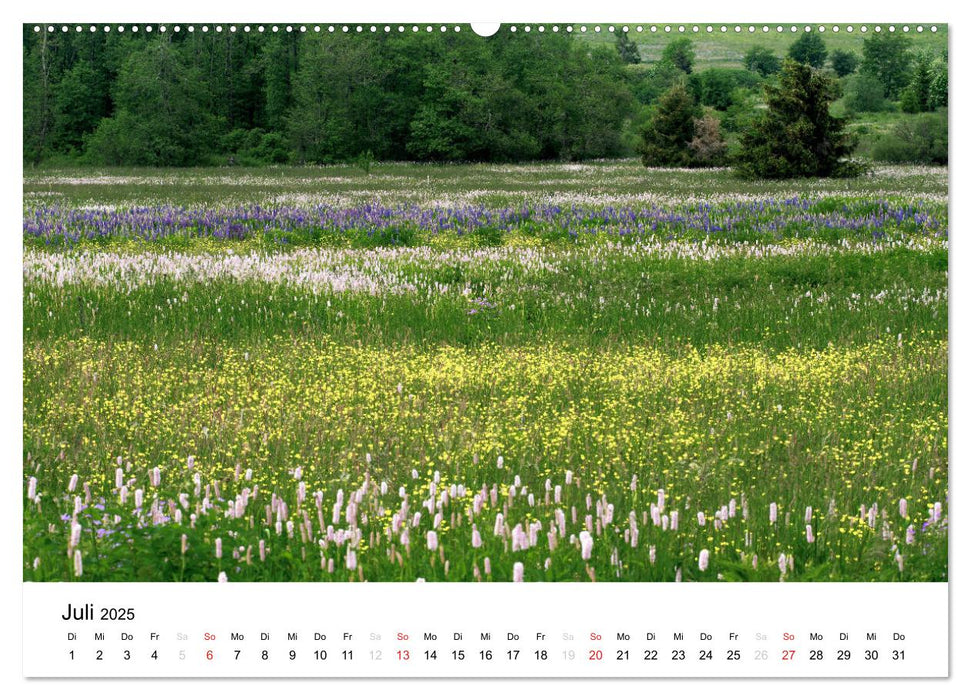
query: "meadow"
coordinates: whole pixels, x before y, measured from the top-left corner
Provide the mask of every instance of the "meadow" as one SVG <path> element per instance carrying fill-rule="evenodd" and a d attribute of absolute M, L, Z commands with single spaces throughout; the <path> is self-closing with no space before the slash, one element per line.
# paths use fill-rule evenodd
<path fill-rule="evenodd" d="M 947 580 L 948 169 L 884 167 L 852 180 L 742 181 L 727 171 L 648 170 L 631 160 L 579 164 L 417 165 L 183 169 L 27 169 L 24 179 L 24 578 L 28 580 L 211 581 L 672 581 Z"/>

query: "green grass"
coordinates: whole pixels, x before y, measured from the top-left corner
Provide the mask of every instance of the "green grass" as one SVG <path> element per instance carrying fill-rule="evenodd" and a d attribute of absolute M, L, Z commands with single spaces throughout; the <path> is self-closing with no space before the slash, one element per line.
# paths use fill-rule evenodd
<path fill-rule="evenodd" d="M 526 580 L 947 580 L 947 169 L 891 167 L 854 180 L 748 183 L 723 172 L 649 171 L 621 161 L 570 166 L 376 166 L 369 176 L 346 165 L 324 168 L 86 171 L 42 170 L 25 176 L 25 221 L 36 208 L 119 207 L 346 206 L 379 200 L 387 206 L 504 208 L 553 202 L 582 208 L 572 236 L 539 216 L 457 234 L 418 230 L 410 240 L 377 246 L 366 235 L 297 231 L 225 241 L 197 233 L 148 242 L 122 234 L 70 245 L 24 237 L 24 578 L 34 580 L 379 580 L 511 580 L 519 562 Z M 731 229 L 702 231 L 677 219 L 632 236 L 602 212 L 626 207 L 689 216 L 705 211 Z"/>
<path fill-rule="evenodd" d="M 770 49 L 779 56 L 785 56 L 792 42 L 805 31 L 806 23 L 795 23 L 799 31 L 791 32 L 792 23 L 742 24 L 729 23 L 685 24 L 686 33 L 678 33 L 679 23 L 657 24 L 631 22 L 626 24 L 630 29 L 629 36 L 636 43 L 643 62 L 649 64 L 660 60 L 663 50 L 672 38 L 686 36 L 691 39 L 696 56 L 695 70 L 717 67 L 741 67 L 744 54 L 755 45 Z M 845 23 L 817 23 L 808 24 L 816 30 L 820 26 L 826 27 L 823 37 L 829 51 L 842 50 L 862 55 L 863 40 L 872 34 L 876 24 L 868 23 L 868 33 L 860 33 L 860 24 L 853 23 L 854 32 L 847 32 Z M 938 53 L 947 48 L 948 33 L 946 23 L 911 23 L 907 36 L 912 39 L 912 47 L 917 50 L 927 50 Z M 608 25 L 601 25 L 601 32 L 596 32 L 593 25 L 589 25 L 587 31 L 576 33 L 592 43 L 613 45 L 615 38 L 608 30 Z M 664 26 L 671 26 L 671 32 L 664 32 Z M 882 30 L 886 32 L 889 25 L 881 24 Z M 636 32 L 636 26 L 642 26 L 643 32 Z M 833 32 L 833 26 L 839 26 L 840 32 Z M 650 26 L 655 26 L 658 30 L 651 33 Z M 917 25 L 925 29 L 921 32 L 916 31 Z M 699 32 L 692 31 L 694 26 L 699 26 Z M 903 25 L 894 25 L 900 32 Z M 784 27 L 782 33 L 777 30 L 778 26 Z M 712 27 L 712 33 L 707 32 L 708 25 Z M 936 32 L 931 31 L 932 26 L 938 27 Z M 723 25 L 728 31 L 720 31 Z M 770 31 L 762 31 L 766 25 Z M 741 31 L 734 31 L 737 25 Z M 753 26 L 756 31 L 748 31 Z"/>

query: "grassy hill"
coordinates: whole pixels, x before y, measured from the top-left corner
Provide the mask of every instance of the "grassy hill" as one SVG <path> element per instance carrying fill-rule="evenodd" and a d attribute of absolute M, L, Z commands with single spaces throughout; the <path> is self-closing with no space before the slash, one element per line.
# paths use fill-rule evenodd
<path fill-rule="evenodd" d="M 684 35 L 677 31 L 678 25 L 657 25 L 657 32 L 650 32 L 650 24 L 628 24 L 630 38 L 637 44 L 643 63 L 650 64 L 659 60 L 664 48 L 671 39 L 678 36 L 688 36 L 693 40 L 696 57 L 695 70 L 716 67 L 737 67 L 741 65 L 744 54 L 754 46 L 763 46 L 783 57 L 792 43 L 808 25 L 798 25 L 798 32 L 790 32 L 791 24 L 784 24 L 782 32 L 777 31 L 778 24 L 758 25 L 712 24 L 712 33 L 706 31 L 707 25 L 687 24 Z M 948 32 L 946 23 L 926 23 L 922 32 L 916 31 L 918 25 L 909 25 L 910 31 L 906 33 L 912 40 L 914 49 L 928 49 L 936 53 L 947 47 Z M 858 25 L 854 25 L 854 32 L 846 32 L 846 25 L 839 25 L 840 32 L 832 32 L 833 24 L 825 24 L 824 39 L 829 50 L 839 49 L 852 51 L 862 56 L 863 40 L 873 32 L 871 24 L 866 33 L 861 33 Z M 601 31 L 596 33 L 594 25 L 587 25 L 587 32 L 580 32 L 578 24 L 575 33 L 593 44 L 612 44 L 615 38 L 606 25 L 600 25 Z M 668 33 L 663 31 L 663 26 L 671 26 L 672 31 Z M 699 26 L 699 32 L 690 31 L 693 26 Z M 637 32 L 636 26 L 643 26 L 643 32 Z M 749 26 L 755 26 L 755 32 L 749 32 Z M 720 32 L 722 26 L 728 27 L 726 32 Z M 736 26 L 740 26 L 741 32 L 733 31 Z M 930 31 L 932 26 L 938 27 L 936 32 Z M 881 25 L 885 32 L 888 25 Z M 768 25 L 769 31 L 762 31 Z"/>

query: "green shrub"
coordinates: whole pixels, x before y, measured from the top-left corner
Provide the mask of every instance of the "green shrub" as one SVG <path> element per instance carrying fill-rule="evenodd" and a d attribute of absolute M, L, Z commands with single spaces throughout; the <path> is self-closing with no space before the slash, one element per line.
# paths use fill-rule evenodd
<path fill-rule="evenodd" d="M 877 112 L 888 111 L 892 106 L 885 97 L 883 83 L 875 76 L 868 74 L 861 74 L 848 80 L 845 102 L 847 108 L 853 112 Z"/>
<path fill-rule="evenodd" d="M 876 161 L 899 164 L 904 163 L 913 164 L 946 165 L 948 161 L 948 128 L 947 111 L 923 114 L 902 118 L 889 133 L 876 141 L 873 148 L 873 157 Z"/>

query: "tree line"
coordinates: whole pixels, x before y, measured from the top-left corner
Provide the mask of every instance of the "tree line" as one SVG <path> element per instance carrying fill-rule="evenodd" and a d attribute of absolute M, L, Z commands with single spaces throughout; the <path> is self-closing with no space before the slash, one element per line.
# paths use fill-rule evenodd
<path fill-rule="evenodd" d="M 822 36 L 811 31 L 797 38 L 784 58 L 760 46 L 748 51 L 738 68 L 714 67 L 697 71 L 693 41 L 685 36 L 669 40 L 659 61 L 644 66 L 635 42 L 618 29 L 614 45 L 592 43 L 565 33 L 498 34 L 486 40 L 470 32 L 363 34 L 299 32 L 38 32 L 24 26 L 24 163 L 73 162 L 113 165 L 179 166 L 217 164 L 324 163 L 390 160 L 510 162 L 541 159 L 578 160 L 640 153 L 647 165 L 707 166 L 739 163 L 740 150 L 764 124 L 767 107 L 785 97 L 779 87 L 793 86 L 791 64 L 811 68 L 800 80 L 817 80 L 813 93 L 824 97 L 827 116 L 838 98 L 844 113 L 826 127 L 841 130 L 857 111 L 938 112 L 947 105 L 947 57 L 912 51 L 908 37 L 886 33 L 864 39 L 862 57 L 844 50 L 828 51 Z M 937 140 L 927 163 L 940 161 L 940 118 L 930 130 Z M 909 121 L 906 139 L 928 134 L 928 129 Z M 844 155 L 855 148 L 854 138 L 837 137 Z M 898 139 L 903 159 L 914 158 L 908 141 Z M 811 138 L 832 138 L 816 130 Z"/>
<path fill-rule="evenodd" d="M 633 103 L 620 60 L 612 47 L 592 48 L 565 35 L 517 36 L 504 33 L 485 40 L 474 33 L 362 35 L 302 33 L 130 33 L 36 33 L 24 27 L 24 158 L 30 164 L 61 155 L 106 164 L 181 166 L 217 162 L 265 163 L 286 162 L 330 163 L 355 159 L 508 161 L 538 159 L 583 159 L 619 155 L 623 149 L 619 135 Z"/>

